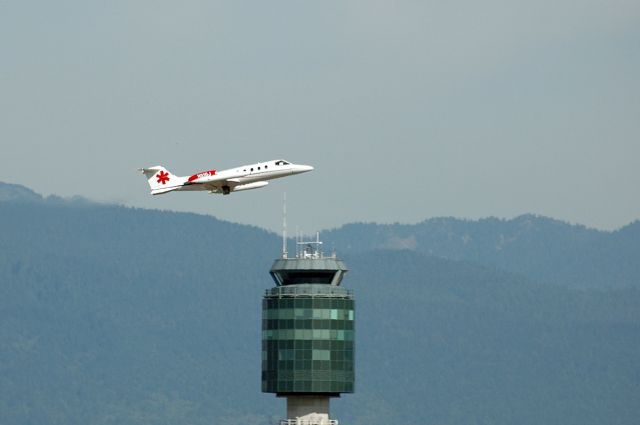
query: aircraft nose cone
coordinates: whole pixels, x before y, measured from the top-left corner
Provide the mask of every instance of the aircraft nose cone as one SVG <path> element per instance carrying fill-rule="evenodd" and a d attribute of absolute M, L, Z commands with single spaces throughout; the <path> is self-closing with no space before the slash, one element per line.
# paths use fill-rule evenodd
<path fill-rule="evenodd" d="M 314 170 L 314 166 L 304 165 L 300 167 L 302 172 L 306 172 Z"/>

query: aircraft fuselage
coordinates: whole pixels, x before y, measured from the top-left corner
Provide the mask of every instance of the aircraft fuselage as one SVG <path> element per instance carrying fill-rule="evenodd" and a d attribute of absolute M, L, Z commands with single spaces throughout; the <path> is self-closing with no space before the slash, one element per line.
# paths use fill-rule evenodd
<path fill-rule="evenodd" d="M 187 177 L 179 177 L 173 175 L 163 167 L 158 166 L 140 170 L 147 176 L 152 195 L 161 194 L 173 191 L 187 191 L 204 190 L 214 193 L 228 194 L 234 191 L 254 189 L 266 186 L 269 180 L 307 172 L 313 170 L 313 166 L 293 164 L 281 159 L 236 167 L 231 169 L 218 171 L 214 169 L 197 173 Z"/>

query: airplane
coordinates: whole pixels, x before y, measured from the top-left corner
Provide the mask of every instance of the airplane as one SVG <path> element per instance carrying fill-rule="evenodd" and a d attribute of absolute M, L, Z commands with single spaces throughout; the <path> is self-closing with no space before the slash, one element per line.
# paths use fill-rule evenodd
<path fill-rule="evenodd" d="M 266 186 L 269 180 L 312 171 L 314 167 L 307 165 L 297 165 L 282 159 L 242 166 L 221 171 L 211 170 L 197 173 L 190 176 L 179 177 L 174 175 L 162 166 L 156 166 L 138 169 L 147 177 L 152 195 L 158 195 L 174 191 L 208 191 L 213 194 L 219 194 L 228 195 L 233 192 L 260 188 Z"/>

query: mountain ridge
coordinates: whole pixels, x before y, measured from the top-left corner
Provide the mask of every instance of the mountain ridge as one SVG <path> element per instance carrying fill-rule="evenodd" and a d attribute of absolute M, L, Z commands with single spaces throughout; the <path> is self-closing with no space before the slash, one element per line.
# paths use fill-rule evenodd
<path fill-rule="evenodd" d="M 270 425 L 285 412 L 282 402 L 260 391 L 260 300 L 264 290 L 274 285 L 267 272 L 280 253 L 280 237 L 260 228 L 227 222 L 208 216 L 95 204 L 47 203 L 0 202 L 0 422 L 9 425 L 72 424 L 95 425 L 126 424 Z M 488 264 L 442 257 L 417 249 L 377 249 L 373 243 L 367 251 L 337 246 L 349 269 L 342 285 L 356 291 L 356 393 L 332 402 L 332 413 L 343 422 L 358 425 L 375 423 L 494 424 L 635 424 L 640 414 L 640 290 L 634 286 L 572 289 L 569 285 L 547 283 Z M 612 242 L 613 254 L 629 251 L 637 243 L 635 225 Z M 618 266 L 616 255 L 604 257 L 608 271 Z M 323 234 L 323 239 L 330 244 L 339 234 Z"/>
<path fill-rule="evenodd" d="M 443 258 L 468 261 L 473 263 L 523 275 L 533 280 L 569 286 L 575 288 L 635 287 L 640 286 L 640 229 L 640 221 L 636 220 L 614 231 L 599 230 L 546 217 L 532 214 L 525 214 L 512 219 L 488 218 L 473 220 L 444 217 L 430 218 L 416 224 L 349 223 L 334 229 L 322 231 L 322 236 L 332 248 L 336 249 L 342 254 L 380 249 L 414 250 Z M 0 200 L 7 199 L 6 204 L 20 203 L 19 193 L 28 201 L 38 194 L 23 186 L 0 184 Z M 102 205 L 77 197 L 67 199 L 51 196 L 43 199 L 45 203 L 63 205 L 71 204 L 93 207 Z M 190 217 L 209 217 L 214 220 L 219 219 L 208 215 L 194 214 Z M 115 205 L 103 206 L 117 208 L 128 208 Z M 288 239 L 288 245 L 295 243 L 294 239 Z M 614 254 L 617 259 L 608 258 Z M 3 195 L 8 192 L 14 196 Z M 201 224 L 203 219 L 197 219 Z"/>
<path fill-rule="evenodd" d="M 417 223 L 412 224 L 395 222 L 393 223 L 359 222 L 346 223 L 339 226 L 320 230 L 321 233 L 329 233 L 340 232 L 352 226 L 367 226 L 390 227 L 411 228 L 433 223 L 440 223 L 445 224 L 452 221 L 462 223 L 479 224 L 487 222 L 518 223 L 524 220 L 536 220 L 574 228 L 579 228 L 600 233 L 615 233 L 623 230 L 628 227 L 640 226 L 640 218 L 612 230 L 606 230 L 590 227 L 583 224 L 571 222 L 533 213 L 525 213 L 509 218 L 503 218 L 492 216 L 477 219 L 459 218 L 451 216 L 440 216 L 427 218 Z M 108 206 L 124 206 L 119 204 L 100 202 L 78 195 L 66 198 L 55 195 L 45 197 L 26 186 L 19 184 L 0 181 L 0 202 L 18 202 L 37 201 L 74 202 L 80 200 L 89 204 Z M 192 213 L 196 215 L 213 216 L 208 214 Z"/>

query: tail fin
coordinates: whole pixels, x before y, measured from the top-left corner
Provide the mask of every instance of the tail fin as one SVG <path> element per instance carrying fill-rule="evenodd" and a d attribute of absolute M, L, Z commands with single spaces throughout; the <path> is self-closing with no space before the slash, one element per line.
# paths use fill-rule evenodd
<path fill-rule="evenodd" d="M 143 168 L 139 169 L 145 176 L 151 189 L 151 194 L 156 195 L 172 191 L 182 187 L 186 179 L 183 177 L 179 177 L 174 175 L 165 168 L 161 166 L 154 166 L 149 168 Z"/>

